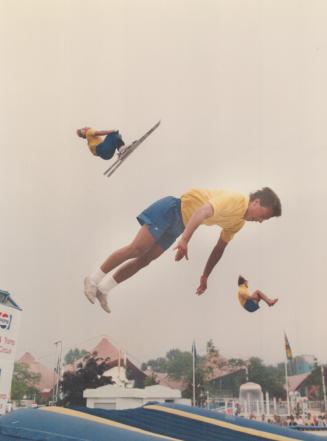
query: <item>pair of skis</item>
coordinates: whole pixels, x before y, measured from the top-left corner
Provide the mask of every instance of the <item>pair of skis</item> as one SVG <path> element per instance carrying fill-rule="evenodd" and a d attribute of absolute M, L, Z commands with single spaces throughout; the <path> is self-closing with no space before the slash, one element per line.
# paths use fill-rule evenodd
<path fill-rule="evenodd" d="M 122 154 L 103 174 L 108 177 L 110 177 L 120 166 L 131 154 L 140 144 L 144 142 L 146 138 L 156 130 L 159 126 L 161 122 L 162 121 L 158 121 L 150 130 L 146 132 L 143 136 L 136 140 L 126 147 L 126 150 Z"/>

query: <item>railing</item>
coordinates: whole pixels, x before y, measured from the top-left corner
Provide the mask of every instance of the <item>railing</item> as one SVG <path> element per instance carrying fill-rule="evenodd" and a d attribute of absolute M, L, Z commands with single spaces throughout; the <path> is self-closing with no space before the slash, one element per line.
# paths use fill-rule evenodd
<path fill-rule="evenodd" d="M 256 417 L 264 415 L 268 417 L 273 415 L 282 416 L 288 416 L 288 403 L 285 401 L 269 400 L 271 401 L 259 400 L 252 401 L 248 400 L 238 400 L 234 398 L 222 398 L 220 399 L 212 399 L 206 407 L 217 411 L 235 415 L 242 415 L 246 417 L 254 416 Z M 308 412 L 315 413 L 324 412 L 324 401 L 305 401 L 305 408 L 299 409 L 291 405 L 290 409 L 290 413 L 294 415 L 300 411 L 300 413 Z"/>

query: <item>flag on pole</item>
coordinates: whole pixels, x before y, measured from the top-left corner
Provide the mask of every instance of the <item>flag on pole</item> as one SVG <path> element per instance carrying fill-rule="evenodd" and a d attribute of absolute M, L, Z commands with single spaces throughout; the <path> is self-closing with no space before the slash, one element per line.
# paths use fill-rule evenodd
<path fill-rule="evenodd" d="M 195 341 L 193 341 L 192 348 L 192 355 L 195 362 L 196 362 L 197 355 Z"/>
<path fill-rule="evenodd" d="M 285 332 L 284 331 L 285 346 L 286 356 L 288 361 L 291 361 L 293 357 L 292 352 L 287 336 Z"/>

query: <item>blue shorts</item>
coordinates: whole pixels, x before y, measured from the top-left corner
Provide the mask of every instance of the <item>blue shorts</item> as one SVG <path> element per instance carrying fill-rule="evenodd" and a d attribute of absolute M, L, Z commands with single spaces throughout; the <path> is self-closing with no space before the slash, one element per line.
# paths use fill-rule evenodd
<path fill-rule="evenodd" d="M 248 299 L 243 306 L 248 312 L 254 312 L 259 309 L 259 307 L 258 303 L 251 299 Z"/>
<path fill-rule="evenodd" d="M 111 159 L 118 148 L 124 145 L 124 143 L 120 134 L 117 130 L 107 135 L 103 141 L 104 142 L 102 142 L 96 146 L 96 155 L 106 160 Z"/>
<path fill-rule="evenodd" d="M 184 226 L 181 213 L 181 199 L 170 196 L 168 196 L 157 201 L 144 210 L 137 218 L 138 222 L 142 225 L 146 224 L 149 226 L 149 230 L 156 242 L 165 250 L 169 248 L 181 234 L 184 230 Z"/>

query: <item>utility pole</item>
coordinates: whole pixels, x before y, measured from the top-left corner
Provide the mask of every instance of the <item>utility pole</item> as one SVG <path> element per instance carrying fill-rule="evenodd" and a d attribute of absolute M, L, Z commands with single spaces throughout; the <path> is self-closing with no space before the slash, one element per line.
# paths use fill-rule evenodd
<path fill-rule="evenodd" d="M 57 362 L 55 370 L 57 374 L 57 380 L 55 386 L 54 384 L 54 389 L 53 400 L 57 405 L 59 394 L 59 383 L 61 376 L 61 370 L 62 350 L 62 342 L 63 341 L 59 340 L 54 343 L 54 344 L 56 347 L 57 358 Z M 60 344 L 59 351 L 58 353 L 58 347 Z"/>
<path fill-rule="evenodd" d="M 195 341 L 193 341 L 192 350 L 192 387 L 192 406 L 195 406 L 196 404 L 196 387 L 195 380 L 196 382 L 195 369 L 196 369 L 195 364 L 196 351 L 195 346 Z"/>
<path fill-rule="evenodd" d="M 284 364 L 285 366 L 285 379 L 286 391 L 287 409 L 288 415 L 292 414 L 291 413 L 290 403 L 289 392 L 288 371 L 287 373 L 287 358 Z"/>

